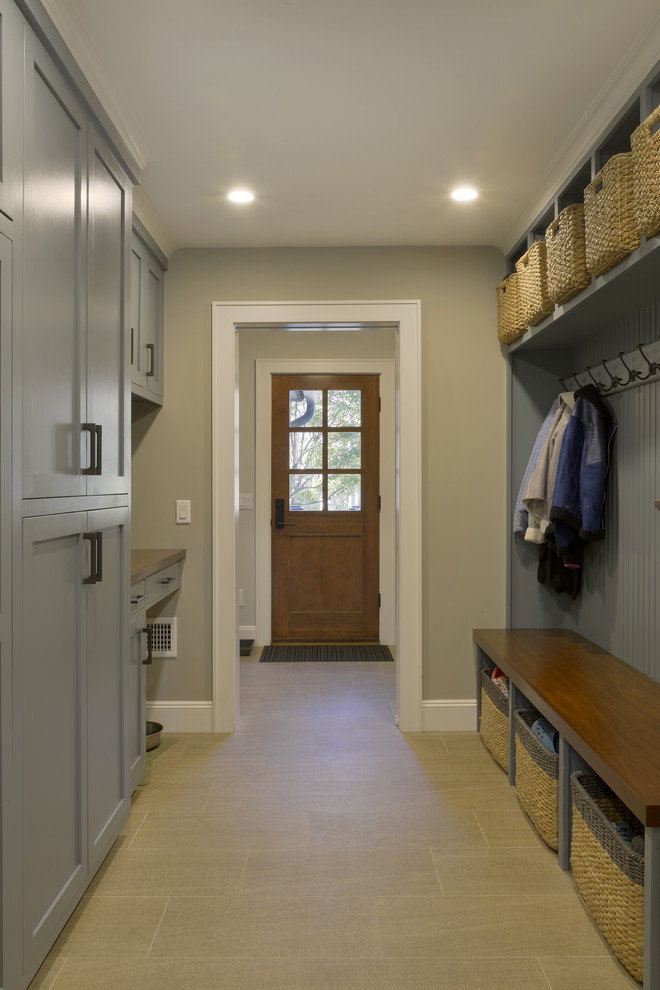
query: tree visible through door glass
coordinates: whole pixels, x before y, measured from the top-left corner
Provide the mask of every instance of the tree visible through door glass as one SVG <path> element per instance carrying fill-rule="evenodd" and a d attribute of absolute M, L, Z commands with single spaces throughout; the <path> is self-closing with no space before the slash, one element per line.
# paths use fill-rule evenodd
<path fill-rule="evenodd" d="M 290 431 L 289 436 L 289 468 L 295 470 L 320 470 L 323 466 L 323 434 L 319 432 L 306 432 Z"/>
<path fill-rule="evenodd" d="M 289 510 L 308 511 L 322 511 L 324 507 L 323 498 L 323 474 L 289 474 Z"/>
<path fill-rule="evenodd" d="M 298 426 L 317 427 L 323 425 L 323 408 L 322 401 L 323 395 L 322 390 L 289 390 L 289 426 Z"/>
<path fill-rule="evenodd" d="M 357 474 L 328 474 L 328 511 L 357 511 L 361 509 L 361 476 Z"/>
<path fill-rule="evenodd" d="M 328 427 L 359 427 L 361 423 L 361 390 L 328 390 L 328 400 L 327 423 Z"/>

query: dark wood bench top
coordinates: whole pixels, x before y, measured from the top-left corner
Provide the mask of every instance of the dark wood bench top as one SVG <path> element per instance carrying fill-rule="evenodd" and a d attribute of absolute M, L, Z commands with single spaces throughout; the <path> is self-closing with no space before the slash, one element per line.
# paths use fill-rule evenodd
<path fill-rule="evenodd" d="M 538 711 L 548 719 L 569 743 L 645 825 L 660 826 L 660 684 L 572 631 L 558 629 L 478 629 L 473 631 L 474 642 L 498 666 L 504 671 Z"/>

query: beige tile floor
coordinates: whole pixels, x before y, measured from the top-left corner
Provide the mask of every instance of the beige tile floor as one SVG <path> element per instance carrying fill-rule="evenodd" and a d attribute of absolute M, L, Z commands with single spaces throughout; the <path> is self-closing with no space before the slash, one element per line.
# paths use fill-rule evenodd
<path fill-rule="evenodd" d="M 394 664 L 258 664 L 256 654 L 242 664 L 242 720 L 234 735 L 179 735 L 177 743 L 154 761 L 151 783 L 135 793 L 130 821 L 32 984 L 31 990 L 401 990 L 630 990 L 637 985 L 616 962 L 585 911 L 572 883 L 520 811 L 516 796 L 474 732 L 403 735 L 394 726 Z"/>

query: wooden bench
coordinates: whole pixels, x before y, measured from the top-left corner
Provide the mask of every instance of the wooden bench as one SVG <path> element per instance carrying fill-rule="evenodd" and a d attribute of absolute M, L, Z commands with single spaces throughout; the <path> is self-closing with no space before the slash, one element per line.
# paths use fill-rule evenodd
<path fill-rule="evenodd" d="M 586 765 L 595 771 L 645 825 L 644 894 L 644 990 L 660 990 L 660 684 L 573 632 L 559 629 L 478 629 L 473 631 L 477 665 L 477 714 L 479 727 L 482 670 L 495 664 L 509 677 L 509 781 L 515 784 L 515 757 L 514 710 L 533 705 L 559 732 L 559 865 L 564 870 L 570 869 L 571 812 L 570 773 Z"/>

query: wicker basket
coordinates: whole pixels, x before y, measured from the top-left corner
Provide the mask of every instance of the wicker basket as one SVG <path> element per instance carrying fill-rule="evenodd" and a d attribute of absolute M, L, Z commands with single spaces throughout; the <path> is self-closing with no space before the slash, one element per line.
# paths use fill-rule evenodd
<path fill-rule="evenodd" d="M 575 204 L 566 207 L 548 227 L 545 234 L 547 250 L 547 271 L 548 293 L 553 302 L 559 304 L 566 302 L 589 285 L 592 278 L 586 266 L 586 249 L 584 215 L 584 204 Z"/>
<path fill-rule="evenodd" d="M 640 240 L 636 225 L 631 153 L 621 153 L 613 156 L 595 177 L 584 192 L 586 249 L 587 268 L 591 274 L 598 276 L 610 270 L 639 246 Z"/>
<path fill-rule="evenodd" d="M 636 223 L 638 232 L 648 237 L 652 236 L 660 231 L 660 130 L 653 135 L 652 129 L 660 120 L 660 106 L 636 128 L 631 137 L 633 180 Z"/>
<path fill-rule="evenodd" d="M 633 835 L 643 834 L 643 826 L 623 803 L 596 775 L 589 771 L 577 771 L 571 775 L 573 814 L 571 864 L 575 882 L 591 914 L 616 956 L 634 978 L 641 982 L 643 978 L 644 877 L 644 859 L 618 833 L 612 822 L 627 822 Z"/>
<path fill-rule="evenodd" d="M 558 791 L 559 759 L 557 754 L 551 753 L 530 727 L 540 717 L 538 712 L 532 711 L 516 711 L 514 716 L 516 761 L 515 768 L 515 785 L 520 804 L 545 842 L 554 850 L 558 850 Z"/>
<path fill-rule="evenodd" d="M 509 731 L 508 700 L 503 693 L 491 679 L 492 670 L 483 670 L 481 686 L 481 712 L 480 729 L 482 740 L 498 764 L 508 773 L 509 764 Z"/>
<path fill-rule="evenodd" d="M 536 325 L 553 311 L 554 304 L 548 293 L 547 272 L 547 249 L 545 241 L 536 241 L 529 249 L 516 263 L 516 269 L 518 277 L 521 317 L 528 326 Z"/>
<path fill-rule="evenodd" d="M 518 275 L 513 273 L 501 282 L 496 288 L 497 298 L 498 337 L 502 344 L 510 344 L 524 334 L 527 328 L 520 311 L 519 298 Z"/>

